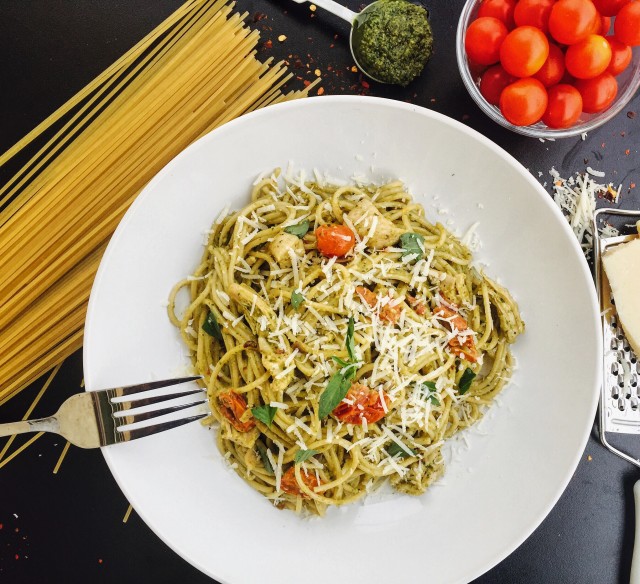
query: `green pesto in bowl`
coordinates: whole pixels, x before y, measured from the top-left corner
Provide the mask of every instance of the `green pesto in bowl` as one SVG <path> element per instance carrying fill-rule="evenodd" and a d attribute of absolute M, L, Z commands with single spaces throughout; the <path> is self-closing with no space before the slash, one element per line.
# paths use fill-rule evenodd
<path fill-rule="evenodd" d="M 378 0 L 363 10 L 354 21 L 352 36 L 352 49 L 358 65 L 371 76 L 382 82 L 406 86 L 421 73 L 432 53 L 433 37 L 426 9 L 406 0 Z"/>

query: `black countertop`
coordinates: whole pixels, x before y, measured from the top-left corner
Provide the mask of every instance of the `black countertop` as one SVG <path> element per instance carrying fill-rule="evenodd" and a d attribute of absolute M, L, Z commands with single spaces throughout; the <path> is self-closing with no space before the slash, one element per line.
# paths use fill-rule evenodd
<path fill-rule="evenodd" d="M 55 435 L 45 435 L 0 470 L 0 583 L 99 582 L 212 582 L 166 547 L 134 513 L 123 523 L 129 505 L 108 470 L 101 453 L 71 447 L 57 474 L 52 473 L 65 442 Z M 548 171 L 553 166 L 565 177 L 590 167 L 606 172 L 606 180 L 623 186 L 617 206 L 640 210 L 640 188 L 631 188 L 640 181 L 640 95 L 635 98 L 614 120 L 585 137 L 543 142 L 522 137 L 492 124 L 468 97 L 458 73 L 454 49 L 455 28 L 463 0 L 429 3 L 435 38 L 435 52 L 424 75 L 405 89 L 385 86 L 369 82 L 353 69 L 346 24 L 328 15 L 285 0 L 238 0 L 238 7 L 249 12 L 248 22 L 262 33 L 261 57 L 287 58 L 296 76 L 295 87 L 322 75 L 324 94 L 359 94 L 387 97 L 419 104 L 464 122 L 496 142 L 520 160 L 541 182 L 551 182 Z M 0 152 L 8 148 L 134 44 L 181 4 L 176 0 L 130 0 L 126 2 L 88 0 L 35 2 L 28 0 L 3 0 L 0 6 Z M 508 583 L 607 583 L 628 582 L 634 531 L 633 485 L 640 472 L 601 447 L 594 429 L 575 474 L 559 502 L 532 536 L 502 563 L 475 581 L 479 584 Z M 67 396 L 79 391 L 82 377 L 81 353 L 69 358 L 34 412 L 35 416 L 50 414 Z M 20 419 L 42 385 L 44 378 L 0 408 L 0 422 Z M 359 1 L 344 1 L 351 9 L 360 9 Z M 27 440 L 19 437 L 9 452 Z"/>

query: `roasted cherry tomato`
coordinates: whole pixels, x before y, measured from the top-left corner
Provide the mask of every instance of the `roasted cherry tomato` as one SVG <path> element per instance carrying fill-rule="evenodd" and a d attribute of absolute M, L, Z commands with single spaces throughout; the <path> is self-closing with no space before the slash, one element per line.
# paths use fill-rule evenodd
<path fill-rule="evenodd" d="M 425 303 L 421 300 L 411 295 L 407 294 L 406 298 L 408 303 L 415 312 L 419 315 L 424 315 L 426 312 L 426 307 Z M 493 104 L 496 105 L 498 104 Z"/>
<path fill-rule="evenodd" d="M 594 5 L 600 14 L 606 17 L 616 16 L 621 8 L 630 0 L 593 0 Z"/>
<path fill-rule="evenodd" d="M 591 34 L 584 39 L 568 47 L 565 56 L 565 65 L 570 74 L 579 79 L 589 79 L 598 76 L 606 70 L 610 63 L 612 55 L 611 47 L 608 41 L 601 35 Z"/>
<path fill-rule="evenodd" d="M 483 0 L 477 14 L 478 17 L 492 17 L 502 21 L 506 25 L 508 29 L 512 29 L 514 26 L 514 9 L 516 4 L 516 0 Z"/>
<path fill-rule="evenodd" d="M 369 423 L 374 423 L 385 417 L 390 400 L 387 395 L 383 393 L 383 398 L 385 401 L 385 406 L 383 406 L 379 392 L 371 389 L 364 385 L 359 383 L 354 383 L 350 388 L 344 399 L 332 412 L 335 417 L 341 421 L 348 424 L 362 424 L 363 417 Z"/>
<path fill-rule="evenodd" d="M 391 324 L 396 324 L 400 317 L 402 310 L 400 305 L 391 306 L 390 304 L 386 304 L 380 308 L 379 318 Z M 366 288 L 358 285 L 355 290 L 365 303 L 374 309 L 378 302 L 378 296 L 373 292 Z"/>
<path fill-rule="evenodd" d="M 345 225 L 337 224 L 332 225 L 325 225 L 318 227 L 315 231 L 317 241 L 316 246 L 319 252 L 323 255 L 329 257 L 335 256 L 340 257 L 344 256 L 352 250 L 355 244 L 355 236 L 351 229 Z"/>
<path fill-rule="evenodd" d="M 282 475 L 280 485 L 282 491 L 288 494 L 304 498 L 308 498 L 308 495 L 302 491 L 296 479 L 295 472 L 295 466 L 292 466 Z M 302 468 L 300 472 L 302 482 L 312 491 L 321 484 L 315 474 L 310 472 L 306 473 Z"/>
<path fill-rule="evenodd" d="M 613 36 L 608 36 L 606 38 L 611 48 L 612 54 L 611 61 L 606 71 L 615 76 L 618 75 L 625 70 L 630 63 L 633 55 L 631 47 L 620 42 Z"/>
<path fill-rule="evenodd" d="M 241 395 L 233 391 L 222 392 L 218 396 L 218 400 L 220 411 L 225 418 L 229 421 L 234 428 L 240 432 L 247 432 L 254 428 L 256 424 L 252 415 L 247 413 L 247 404 L 245 398 Z"/>
<path fill-rule="evenodd" d="M 535 74 L 544 64 L 549 54 L 549 43 L 544 33 L 539 29 L 532 26 L 521 26 L 510 32 L 504 40 L 500 48 L 500 60 L 503 67 L 508 73 L 517 77 L 529 77 Z"/>
<path fill-rule="evenodd" d="M 579 118 L 582 111 L 582 99 L 578 90 L 573 86 L 566 84 L 560 84 L 548 89 L 548 105 L 542 120 L 549 128 L 567 128 L 572 126 Z"/>
<path fill-rule="evenodd" d="M 456 330 L 460 332 L 469 331 L 468 322 L 461 316 L 457 310 L 443 304 L 434 309 L 433 314 L 441 319 L 444 326 L 451 331 Z M 477 362 L 478 358 L 478 353 L 475 345 L 475 341 L 472 335 L 464 336 L 464 341 L 461 343 L 457 336 L 452 338 L 448 344 L 449 348 L 454 355 L 472 362 Z"/>
<path fill-rule="evenodd" d="M 475 63 L 483 65 L 491 65 L 499 61 L 500 57 L 500 47 L 508 33 L 507 27 L 502 21 L 492 17 L 482 17 L 473 21 L 468 28 L 465 37 L 465 47 L 468 57 Z"/>
<path fill-rule="evenodd" d="M 636 1 L 632 1 L 622 6 L 617 15 L 614 24 L 615 37 L 622 43 L 631 46 L 636 46 L 640 45 L 640 2 Z"/>
<path fill-rule="evenodd" d="M 583 102 L 583 111 L 590 113 L 596 113 L 604 110 L 608 108 L 614 100 L 617 94 L 618 88 L 615 77 L 609 73 L 606 72 L 594 78 L 585 80 L 576 80 L 575 86 L 581 94 Z"/>
<path fill-rule="evenodd" d="M 569 45 L 573 44 L 587 37 L 594 29 L 594 22 L 599 16 L 595 7 L 591 0 L 558 0 L 553 6 L 549 18 L 549 31 L 551 35 L 558 43 Z"/>
<path fill-rule="evenodd" d="M 545 87 L 550 87 L 560 82 L 565 73 L 565 56 L 561 49 L 554 43 L 549 43 L 549 56 L 539 71 L 533 77 L 542 82 Z"/>
<path fill-rule="evenodd" d="M 493 105 L 499 105 L 500 95 L 506 86 L 514 82 L 516 78 L 506 72 L 502 66 L 498 64 L 491 67 L 484 72 L 480 81 L 480 91 L 487 102 Z"/>
<path fill-rule="evenodd" d="M 517 4 L 514 11 L 514 19 L 517 26 L 533 26 L 541 30 L 546 33 L 548 32 L 548 23 L 551 10 L 555 0 L 520 0 Z"/>

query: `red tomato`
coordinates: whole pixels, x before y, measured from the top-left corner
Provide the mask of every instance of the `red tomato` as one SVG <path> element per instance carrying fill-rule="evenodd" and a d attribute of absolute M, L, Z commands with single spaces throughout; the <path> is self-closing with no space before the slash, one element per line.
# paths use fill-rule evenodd
<path fill-rule="evenodd" d="M 506 25 L 508 29 L 512 29 L 514 26 L 514 11 L 516 0 L 483 0 L 477 14 L 478 17 L 492 17 L 502 21 Z"/>
<path fill-rule="evenodd" d="M 610 73 L 606 72 L 599 76 L 591 79 L 583 80 L 577 80 L 575 86 L 581 94 L 583 103 L 583 111 L 590 113 L 596 113 L 604 110 L 608 108 L 614 100 L 617 94 L 618 88 L 615 78 Z"/>
<path fill-rule="evenodd" d="M 565 84 L 560 84 L 548 89 L 548 105 L 542 120 L 549 128 L 568 128 L 575 124 L 582 112 L 582 98 L 580 93 L 575 87 Z"/>
<path fill-rule="evenodd" d="M 549 31 L 551 35 L 558 43 L 569 45 L 573 44 L 587 37 L 594 29 L 594 22 L 599 16 L 595 7 L 591 0 L 558 0 L 553 6 L 549 18 Z"/>
<path fill-rule="evenodd" d="M 549 43 L 549 56 L 539 71 L 533 76 L 537 79 L 542 82 L 545 87 L 550 87 L 560 82 L 565 73 L 565 56 L 561 49 L 553 43 Z"/>
<path fill-rule="evenodd" d="M 443 304 L 433 309 L 433 314 L 444 320 L 441 324 L 451 331 L 455 329 L 461 332 L 469 329 L 467 321 L 461 316 L 454 305 L 450 305 L 456 309 L 452 308 Z M 478 352 L 475 345 L 475 341 L 473 336 L 465 336 L 462 343 L 457 336 L 448 341 L 448 346 L 451 353 L 461 358 L 475 363 L 478 359 Z"/>
<path fill-rule="evenodd" d="M 633 56 L 631 47 L 619 42 L 614 36 L 609 36 L 605 38 L 609 43 L 611 48 L 612 54 L 611 60 L 607 71 L 615 76 L 618 75 L 625 70 L 631 61 Z"/>
<path fill-rule="evenodd" d="M 500 55 L 500 47 L 508 34 L 508 30 L 503 22 L 493 17 L 481 17 L 472 22 L 468 28 L 465 37 L 465 47 L 468 57 L 477 64 L 486 65 L 491 65 L 499 61 Z"/>
<path fill-rule="evenodd" d="M 528 25 L 541 29 L 544 33 L 548 32 L 548 23 L 550 14 L 555 0 L 520 0 L 517 4 L 514 11 L 514 19 L 517 26 L 523 26 Z"/>
<path fill-rule="evenodd" d="M 335 224 L 333 225 L 324 225 L 317 228 L 315 232 L 317 241 L 316 246 L 319 252 L 328 257 L 336 256 L 341 257 L 345 255 L 352 250 L 355 244 L 355 234 L 345 225 Z"/>
<path fill-rule="evenodd" d="M 254 428 L 256 424 L 254 418 L 246 416 L 247 408 L 247 402 L 243 396 L 233 391 L 219 393 L 218 398 L 219 408 L 221 413 L 231 424 L 234 428 L 240 432 L 247 432 Z"/>
<path fill-rule="evenodd" d="M 491 67 L 485 71 L 480 80 L 480 92 L 487 101 L 489 103 L 493 105 L 499 105 L 500 96 L 504 88 L 515 81 L 515 78 L 507 73 L 502 66 L 498 64 Z"/>
<path fill-rule="evenodd" d="M 611 17 L 601 16 L 599 26 L 597 31 L 595 31 L 595 34 L 599 34 L 605 36 L 609 33 L 611 26 Z"/>
<path fill-rule="evenodd" d="M 629 0 L 593 0 L 594 5 L 600 14 L 606 17 L 616 16 L 619 11 Z"/>
<path fill-rule="evenodd" d="M 354 383 L 350 388 L 345 397 L 346 401 L 342 401 L 332 412 L 335 417 L 341 421 L 348 424 L 362 424 L 363 417 L 369 423 L 375 423 L 384 417 L 387 413 L 381 401 L 380 393 L 360 383 Z M 383 392 L 383 397 L 385 401 L 385 406 L 389 405 L 389 399 Z"/>
<path fill-rule="evenodd" d="M 508 73 L 517 77 L 528 77 L 536 73 L 544 64 L 549 54 L 549 43 L 546 36 L 540 29 L 530 26 L 521 26 L 510 32 L 504 40 L 500 49 L 500 60 L 503 67 Z"/>
<path fill-rule="evenodd" d="M 401 305 L 391 305 L 388 303 L 381 307 L 379 314 L 380 320 L 385 321 L 391 324 L 396 324 L 401 316 L 402 310 Z M 372 308 L 375 308 L 378 303 L 378 296 L 373 292 L 366 288 L 358 285 L 355 289 L 356 293 L 361 297 L 364 302 Z"/>
<path fill-rule="evenodd" d="M 636 1 L 632 1 L 622 7 L 618 13 L 614 23 L 614 28 L 616 39 L 627 45 L 634 46 L 640 45 L 640 2 Z"/>
<path fill-rule="evenodd" d="M 280 485 L 282 491 L 288 494 L 304 498 L 308 498 L 308 495 L 301 490 L 295 475 L 295 466 L 292 466 L 282 475 Z M 311 472 L 305 473 L 305 471 L 301 469 L 300 473 L 302 482 L 312 491 L 321 484 L 315 474 Z"/>
<path fill-rule="evenodd" d="M 521 79 L 506 87 L 502 93 L 500 100 L 500 109 L 505 118 L 514 125 L 523 126 L 534 124 L 540 120 L 546 110 L 548 101 L 547 93 L 545 88 L 539 80 L 532 78 Z"/>
<path fill-rule="evenodd" d="M 598 76 L 606 70 L 611 60 L 612 54 L 611 47 L 606 39 L 599 35 L 592 34 L 586 38 L 568 47 L 565 56 L 565 65 L 570 74 L 579 79 L 589 79 Z"/>

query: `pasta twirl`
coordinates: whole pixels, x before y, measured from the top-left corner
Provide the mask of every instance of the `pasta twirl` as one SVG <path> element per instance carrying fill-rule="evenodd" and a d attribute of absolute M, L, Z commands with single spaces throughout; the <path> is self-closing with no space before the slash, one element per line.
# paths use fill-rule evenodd
<path fill-rule="evenodd" d="M 399 180 L 380 186 L 332 185 L 293 176 L 281 177 L 278 171 L 254 184 L 249 205 L 214 222 L 200 264 L 192 276 L 176 284 L 170 295 L 169 317 L 179 329 L 198 373 L 204 376 L 212 412 L 207 423 L 218 425 L 218 447 L 240 476 L 279 507 L 322 514 L 328 506 L 352 502 L 388 480 L 397 491 L 420 495 L 444 472 L 442 442 L 477 421 L 510 377 L 513 364 L 510 346 L 525 329 L 516 305 L 507 291 L 472 265 L 472 252 L 440 224 L 431 224 Z M 189 303 L 182 312 L 175 307 L 181 289 L 189 290 Z"/>

